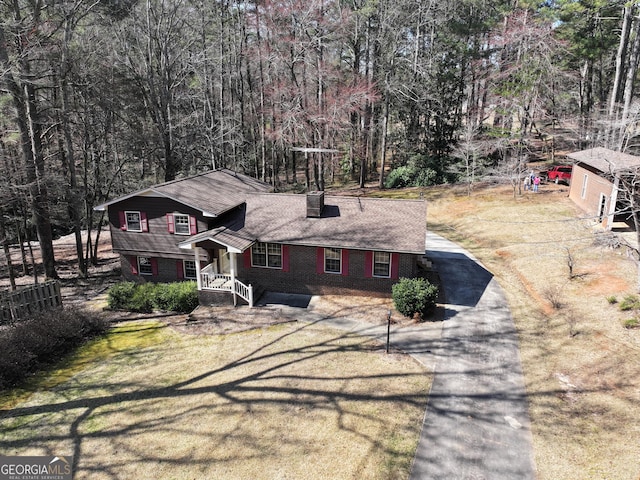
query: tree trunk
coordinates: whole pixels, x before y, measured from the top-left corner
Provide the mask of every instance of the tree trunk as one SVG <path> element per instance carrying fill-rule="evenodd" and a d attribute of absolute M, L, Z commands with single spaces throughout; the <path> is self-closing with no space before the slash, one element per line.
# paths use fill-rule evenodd
<path fill-rule="evenodd" d="M 624 78 L 624 72 L 626 64 L 627 50 L 632 21 L 631 23 L 632 6 L 626 4 L 623 9 L 623 21 L 619 44 L 616 56 L 616 67 L 614 80 L 612 86 L 609 110 L 609 116 L 613 117 L 616 104 L 621 100 L 620 96 L 620 92 L 622 85 L 622 78 Z"/>
<path fill-rule="evenodd" d="M 12 291 L 16 290 L 16 286 L 15 279 L 11 257 L 10 247 L 8 238 L 6 234 L 4 219 L 1 213 L 0 215 L 0 241 L 2 245 L 3 250 L 7 265 L 8 274 Z"/>
<path fill-rule="evenodd" d="M 379 184 L 379 189 L 384 189 L 384 182 L 386 161 L 387 139 L 387 132 L 389 116 L 389 105 L 388 84 L 385 90 L 384 109 L 382 130 L 381 139 L 380 165 Z"/>
<path fill-rule="evenodd" d="M 0 25 L 0 61 L 5 71 L 3 78 L 5 86 L 10 93 L 16 112 L 16 122 L 19 128 L 22 150 L 24 159 L 32 212 L 40 244 L 41 255 L 46 277 L 52 279 L 59 278 L 55 269 L 55 262 L 52 231 L 50 222 L 48 194 L 44 180 L 44 160 L 41 141 L 41 124 L 39 120 L 34 84 L 31 82 L 20 85 L 14 78 L 11 69 L 4 30 Z M 26 78 L 30 77 L 28 60 L 24 54 L 20 66 Z"/>
<path fill-rule="evenodd" d="M 76 172 L 74 150 L 71 129 L 69 122 L 71 114 L 69 104 L 69 93 L 68 80 L 67 76 L 70 70 L 69 58 L 68 57 L 69 53 L 68 49 L 72 34 L 72 27 L 71 22 L 68 18 L 65 23 L 64 43 L 63 45 L 61 67 L 62 71 L 60 92 L 62 106 L 60 120 L 64 134 L 65 154 L 69 176 L 68 209 L 73 226 L 79 272 L 82 277 L 86 277 L 87 273 L 87 266 L 84 257 L 81 231 L 82 227 L 81 222 L 81 200 L 78 194 L 79 190 Z"/>
<path fill-rule="evenodd" d="M 634 83 L 640 59 L 640 20 L 636 17 L 633 21 L 633 25 L 632 29 L 635 33 L 635 37 L 633 42 L 629 59 L 627 72 L 623 96 L 623 107 L 621 119 L 621 128 L 618 151 L 623 151 L 625 142 L 625 134 L 629 117 L 629 112 L 633 97 Z"/>

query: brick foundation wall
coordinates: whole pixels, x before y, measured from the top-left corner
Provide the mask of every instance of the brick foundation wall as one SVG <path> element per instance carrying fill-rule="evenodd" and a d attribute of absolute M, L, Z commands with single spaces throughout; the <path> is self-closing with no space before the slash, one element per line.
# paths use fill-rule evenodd
<path fill-rule="evenodd" d="M 204 306 L 225 305 L 233 305 L 233 295 L 228 292 L 208 291 L 199 291 L 198 296 L 199 304 Z M 239 305 L 248 303 L 241 298 L 242 297 L 237 296 L 237 304 Z"/>

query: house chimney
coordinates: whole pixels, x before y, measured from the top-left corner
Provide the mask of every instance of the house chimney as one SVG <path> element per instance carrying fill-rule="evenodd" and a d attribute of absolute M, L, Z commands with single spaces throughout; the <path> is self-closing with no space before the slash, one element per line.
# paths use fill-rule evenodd
<path fill-rule="evenodd" d="M 318 191 L 314 192 L 307 192 L 307 218 L 317 218 L 321 217 L 322 212 L 324 205 L 324 191 Z"/>

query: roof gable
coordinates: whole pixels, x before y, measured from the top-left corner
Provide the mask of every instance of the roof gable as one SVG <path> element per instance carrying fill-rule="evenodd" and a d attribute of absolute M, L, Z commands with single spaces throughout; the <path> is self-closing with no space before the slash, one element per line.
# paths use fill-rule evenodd
<path fill-rule="evenodd" d="M 242 204 L 249 194 L 269 191 L 271 187 L 266 183 L 248 176 L 236 173 L 227 169 L 219 169 L 172 181 L 142 189 L 109 201 L 95 207 L 95 210 L 104 210 L 109 206 L 130 198 L 141 196 L 162 196 L 176 201 L 194 209 L 202 211 L 205 216 L 216 217 Z"/>

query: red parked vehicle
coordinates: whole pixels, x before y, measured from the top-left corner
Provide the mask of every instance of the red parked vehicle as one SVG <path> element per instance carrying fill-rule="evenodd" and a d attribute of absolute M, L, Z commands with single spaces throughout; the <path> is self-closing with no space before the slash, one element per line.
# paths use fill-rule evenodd
<path fill-rule="evenodd" d="M 561 182 L 568 184 L 570 184 L 572 173 L 572 166 L 568 165 L 558 165 L 560 166 L 555 166 L 545 172 L 541 172 L 541 178 L 545 179 L 548 181 L 553 181 L 557 184 Z"/>

